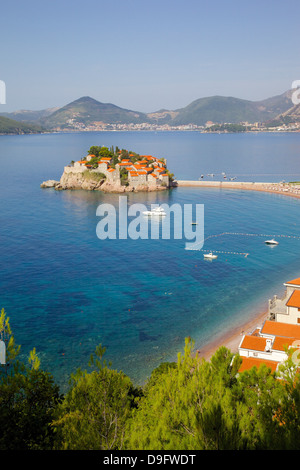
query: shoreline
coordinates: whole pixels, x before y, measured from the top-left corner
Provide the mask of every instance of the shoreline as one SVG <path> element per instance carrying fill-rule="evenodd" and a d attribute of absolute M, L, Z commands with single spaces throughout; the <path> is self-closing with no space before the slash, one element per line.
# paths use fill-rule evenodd
<path fill-rule="evenodd" d="M 216 338 L 204 345 L 201 349 L 197 349 L 197 358 L 202 359 L 209 360 L 220 347 L 223 346 L 229 349 L 234 354 L 238 352 L 238 348 L 241 341 L 243 335 L 252 332 L 256 327 L 261 326 L 267 318 L 268 312 L 264 311 L 257 314 L 250 319 L 235 327 L 229 331 L 220 335 Z"/>
<path fill-rule="evenodd" d="M 199 181 L 179 180 L 176 183 L 176 187 L 218 188 L 221 189 L 234 189 L 267 192 L 291 197 L 300 198 L 300 184 L 295 185 L 291 185 L 291 183 L 265 183 L 245 182 L 211 181 Z M 269 312 L 261 311 L 250 319 L 235 327 L 229 331 L 208 342 L 201 349 L 197 349 L 197 355 L 199 359 L 209 360 L 213 355 L 221 346 L 225 346 L 227 348 L 233 353 L 237 353 L 240 342 L 242 338 L 243 334 L 250 333 L 258 326 L 261 326 L 267 318 Z"/>
<path fill-rule="evenodd" d="M 300 198 L 300 184 L 295 185 L 291 185 L 291 183 L 268 183 L 215 181 L 199 181 L 179 180 L 175 183 L 177 187 L 191 187 L 208 188 L 231 189 L 266 192 L 275 194 L 279 194 L 296 198 Z M 265 312 L 260 311 L 249 320 L 244 322 L 225 333 L 210 341 L 201 348 L 196 351 L 198 358 L 201 359 L 209 360 L 220 347 L 224 346 L 230 350 L 234 354 L 238 352 L 238 348 L 242 338 L 243 334 L 251 333 L 257 326 L 261 326 L 267 318 L 269 312 L 263 311 Z"/>
<path fill-rule="evenodd" d="M 173 187 L 183 187 L 206 188 L 234 189 L 265 192 L 277 194 L 298 198 L 300 198 L 300 181 L 299 184 L 283 183 L 275 183 L 253 182 L 240 182 L 218 181 L 209 181 L 177 180 Z"/>

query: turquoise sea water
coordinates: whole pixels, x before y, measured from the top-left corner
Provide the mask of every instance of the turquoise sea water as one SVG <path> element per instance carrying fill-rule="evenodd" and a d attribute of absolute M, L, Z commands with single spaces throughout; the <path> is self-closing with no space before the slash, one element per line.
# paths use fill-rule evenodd
<path fill-rule="evenodd" d="M 218 335 L 251 317 L 262 306 L 266 307 L 268 298 L 283 291 L 283 282 L 300 275 L 300 241 L 296 238 L 279 238 L 280 244 L 273 248 L 265 245 L 263 236 L 226 235 L 208 239 L 203 248 L 222 251 L 247 252 L 249 257 L 221 254 L 215 262 L 203 260 L 203 252 L 185 250 L 186 240 L 99 240 L 96 235 L 97 218 L 96 209 L 100 203 L 113 203 L 118 211 L 119 195 L 98 192 L 41 190 L 40 184 L 43 180 L 60 178 L 64 165 L 83 156 L 91 145 L 115 145 L 142 153 L 167 158 L 168 166 L 178 179 L 198 179 L 201 174 L 226 172 L 245 181 L 261 181 L 300 180 L 300 134 L 203 135 L 196 133 L 105 132 L 97 133 L 59 134 L 35 136 L 0 136 L 0 198 L 1 202 L 0 221 L 0 308 L 4 307 L 10 318 L 16 342 L 21 345 L 24 356 L 35 346 L 45 369 L 51 372 L 63 388 L 71 373 L 79 367 L 85 368 L 96 346 L 101 342 L 107 349 L 107 357 L 115 368 L 121 369 L 137 383 L 142 383 L 160 362 L 175 359 L 177 352 L 183 349 L 185 336 L 192 336 L 198 349 Z M 128 194 L 128 206 L 134 203 L 205 204 L 205 237 L 223 232 L 253 234 L 288 235 L 300 236 L 300 200 L 282 195 L 233 190 L 178 188 L 165 192 Z"/>

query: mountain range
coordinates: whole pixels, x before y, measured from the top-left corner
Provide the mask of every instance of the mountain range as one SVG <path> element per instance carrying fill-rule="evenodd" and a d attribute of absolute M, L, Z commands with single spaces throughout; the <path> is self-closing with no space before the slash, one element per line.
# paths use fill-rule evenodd
<path fill-rule="evenodd" d="M 65 130 L 77 129 L 80 124 L 84 126 L 106 124 L 139 124 L 144 123 L 161 125 L 166 124 L 173 126 L 178 126 L 192 124 L 203 126 L 209 121 L 220 124 L 224 123 L 257 122 L 265 122 L 280 121 L 283 115 L 286 121 L 290 115 L 300 117 L 300 105 L 293 106 L 291 99 L 292 89 L 280 95 L 258 101 L 253 101 L 232 97 L 214 96 L 197 99 L 185 107 L 173 110 L 167 110 L 163 109 L 152 113 L 146 113 L 125 109 L 110 103 L 102 103 L 88 96 L 80 98 L 60 108 L 50 108 L 39 111 L 22 110 L 9 113 L 0 113 L 0 116 L 17 121 L 40 126 L 50 131 L 58 129 Z"/>

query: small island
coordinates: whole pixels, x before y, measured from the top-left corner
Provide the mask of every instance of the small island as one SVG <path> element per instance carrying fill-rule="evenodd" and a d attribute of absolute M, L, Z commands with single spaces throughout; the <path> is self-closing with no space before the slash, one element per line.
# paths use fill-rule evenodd
<path fill-rule="evenodd" d="M 72 161 L 69 165 L 65 167 L 62 175 L 60 181 L 50 180 L 46 181 L 41 184 L 41 188 L 48 188 L 53 187 L 57 190 L 76 189 L 97 190 L 109 192 L 144 191 L 153 191 L 169 189 L 172 186 L 173 176 L 167 168 L 166 159 L 154 157 L 150 155 L 141 155 L 132 151 L 112 147 L 109 149 L 103 146 L 92 146 L 88 151 L 88 155 L 78 161 Z"/>

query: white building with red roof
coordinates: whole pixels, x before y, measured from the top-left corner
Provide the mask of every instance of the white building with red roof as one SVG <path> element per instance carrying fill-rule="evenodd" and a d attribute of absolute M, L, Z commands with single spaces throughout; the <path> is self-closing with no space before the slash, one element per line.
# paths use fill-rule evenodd
<path fill-rule="evenodd" d="M 123 158 L 119 157 L 119 161 L 113 166 L 113 158 L 109 157 L 102 157 L 95 163 L 95 155 L 91 155 L 89 154 L 81 160 L 76 162 L 72 165 L 65 167 L 65 173 L 82 173 L 88 170 L 98 173 L 103 173 L 106 177 L 107 180 L 121 185 L 121 176 L 120 172 L 124 173 L 123 170 L 127 171 L 128 182 L 133 188 L 146 187 L 154 188 L 160 186 L 169 187 L 169 175 L 166 171 L 166 164 L 155 157 L 147 155 L 138 157 L 138 154 L 129 154 L 129 158 Z M 89 163 L 93 159 L 92 165 Z"/>
<path fill-rule="evenodd" d="M 239 345 L 238 352 L 242 359 L 242 364 L 239 371 L 241 372 L 254 366 L 258 366 L 264 363 L 273 371 L 277 370 L 278 365 L 281 364 L 287 360 L 291 352 L 300 348 L 300 277 L 284 284 L 287 288 L 284 298 L 285 310 L 280 305 L 280 311 L 276 312 L 275 316 L 272 320 L 268 319 L 264 322 L 262 326 L 258 327 L 251 333 L 244 335 Z"/>

